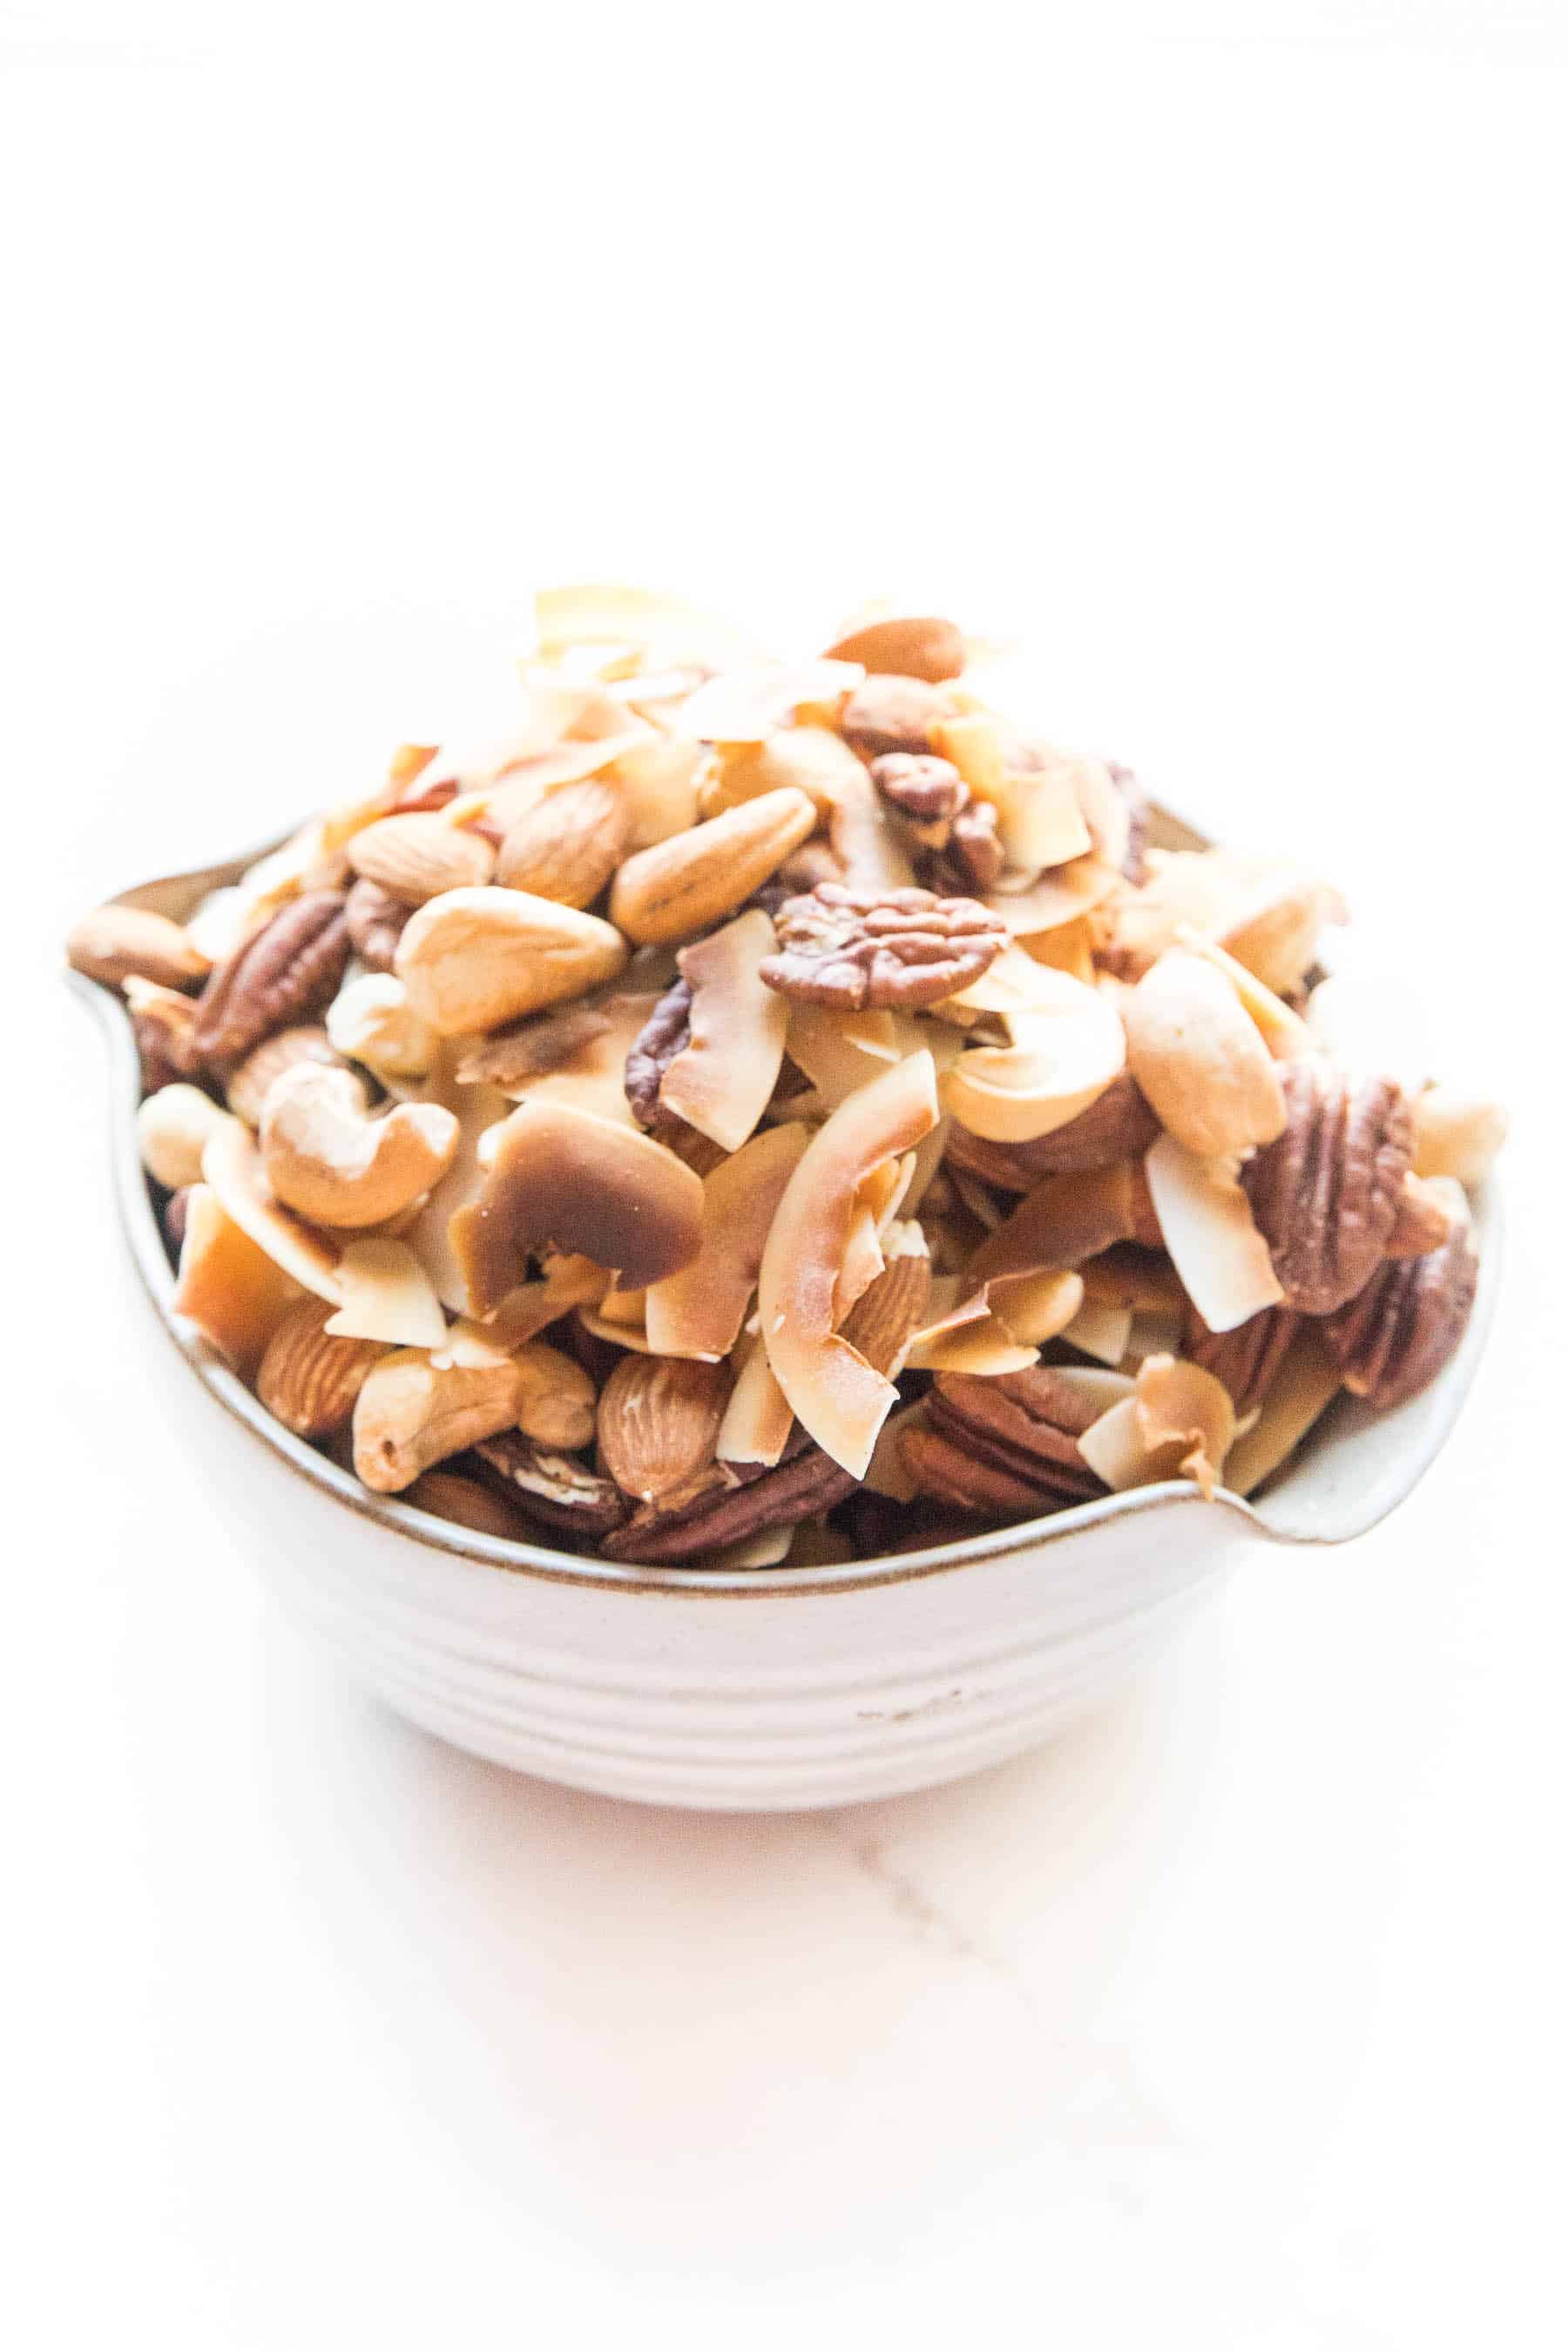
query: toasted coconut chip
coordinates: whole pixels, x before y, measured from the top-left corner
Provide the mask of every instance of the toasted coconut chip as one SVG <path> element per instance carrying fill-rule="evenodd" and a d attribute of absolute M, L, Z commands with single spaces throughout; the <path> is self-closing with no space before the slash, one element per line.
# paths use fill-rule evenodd
<path fill-rule="evenodd" d="M 672 1154 L 637 1130 L 560 1104 L 527 1100 L 517 1108 L 504 1124 L 479 1200 L 457 1211 L 450 1222 L 450 1239 L 468 1286 L 469 1311 L 484 1315 L 524 1277 L 531 1255 L 547 1249 L 588 1256 L 616 1272 L 626 1288 L 662 1279 L 696 1258 L 700 1250 L 703 1193 L 700 1180 Z"/>
<path fill-rule="evenodd" d="M 1169 1355 L 1149 1357 L 1141 1366 L 1134 1381 L 1134 1402 L 1142 1439 L 1152 1454 L 1173 1445 L 1181 1452 L 1180 1471 L 1196 1481 L 1208 1499 L 1213 1498 L 1221 1467 L 1235 1436 L 1236 1418 L 1234 1404 L 1223 1383 L 1203 1368 Z"/>
<path fill-rule="evenodd" d="M 1134 1320 L 1131 1309 L 1106 1305 L 1086 1296 L 1072 1320 L 1061 1329 L 1060 1337 L 1067 1342 L 1109 1367 L 1119 1366 L 1127 1353 Z"/>
<path fill-rule="evenodd" d="M 1042 1180 L 977 1250 L 967 1271 L 968 1283 L 976 1290 L 988 1282 L 1075 1268 L 1133 1233 L 1134 1204 L 1131 1162 L 1122 1162 L 1103 1170 L 1066 1172 Z"/>
<path fill-rule="evenodd" d="M 760 1271 L 764 1246 L 778 1206 L 811 1141 L 810 1129 L 796 1122 L 762 1130 L 702 1181 L 700 1248 L 690 1264 L 648 1290 L 647 1321 L 657 1353 L 716 1360 L 729 1352 L 739 1336 Z"/>
<path fill-rule="evenodd" d="M 1061 1271 L 991 1281 L 985 1287 L 993 1317 L 1018 1344 L 1037 1346 L 1065 1332 L 1081 1309 L 1085 1294 L 1081 1278 L 1074 1272 Z"/>
<path fill-rule="evenodd" d="M 889 892 L 914 884 L 914 867 L 889 819 L 886 804 L 868 773 L 857 759 L 858 777 L 846 772 L 828 782 L 833 802 L 827 820 L 828 844 L 844 882 L 851 887 Z"/>
<path fill-rule="evenodd" d="M 788 1523 L 755 1533 L 713 1550 L 691 1555 L 706 1569 L 726 1570 L 764 1569 L 781 1564 L 788 1558 L 794 1539 L 795 1525 Z"/>
<path fill-rule="evenodd" d="M 1088 988 L 1095 985 L 1097 976 L 1093 958 L 1093 930 L 1088 917 L 1079 917 L 1051 930 L 1034 934 L 1021 943 L 1033 961 L 1068 973 Z"/>
<path fill-rule="evenodd" d="M 453 1160 L 417 1213 L 406 1237 L 428 1272 L 443 1305 L 456 1312 L 467 1311 L 468 1287 L 451 1243 L 449 1226 L 455 1213 L 477 1202 L 488 1178 L 480 1152 L 484 1139 L 505 1120 L 513 1107 L 506 1094 L 484 1084 L 457 1084 L 452 1074 L 463 1041 L 448 1045 L 416 1097 L 448 1108 L 458 1119 L 458 1145 Z"/>
<path fill-rule="evenodd" d="M 1253 1220 L 1250 1205 L 1230 1162 L 1197 1160 L 1169 1135 L 1162 1137 L 1144 1158 L 1145 1175 L 1164 1244 L 1186 1294 L 1213 1333 L 1227 1331 L 1284 1297 L 1267 1246 Z"/>
<path fill-rule="evenodd" d="M 1245 1011 L 1255 1024 L 1269 1054 L 1276 1059 L 1295 1059 L 1318 1049 L 1309 1024 L 1226 950 L 1190 925 L 1178 925 L 1174 943 L 1210 963 L 1231 982 Z"/>
<path fill-rule="evenodd" d="M 403 1241 L 370 1236 L 346 1244 L 336 1272 L 342 1304 L 323 1328 L 332 1337 L 382 1341 L 393 1347 L 441 1348 L 448 1339 L 446 1318 L 431 1281 L 411 1249 Z"/>
<path fill-rule="evenodd" d="M 646 1328 L 646 1288 L 624 1289 L 613 1282 L 597 1303 L 597 1312 L 605 1323 L 641 1329 Z"/>
<path fill-rule="evenodd" d="M 667 1066 L 659 1084 L 659 1103 L 728 1151 L 734 1152 L 752 1136 L 774 1090 L 784 1055 L 790 1012 L 788 1002 L 761 982 L 758 969 L 777 945 L 773 922 L 762 909 L 751 909 L 679 954 L 680 971 L 691 988 L 689 1044 Z"/>
<path fill-rule="evenodd" d="M 488 790 L 508 771 L 547 751 L 582 730 L 584 719 L 596 734 L 606 731 L 599 716 L 607 699 L 595 682 L 537 675 L 521 679 L 505 701 L 485 710 L 467 735 L 459 734 L 442 744 L 418 775 L 419 796 L 423 801 L 448 785 L 460 793 Z M 616 730 L 626 727 L 626 710 L 618 705 L 613 706 Z"/>
<path fill-rule="evenodd" d="M 247 1381 L 253 1379 L 275 1331 L 305 1292 L 226 1211 L 215 1189 L 200 1182 L 188 1192 L 178 1276 L 172 1301 L 173 1311 L 192 1322 Z"/>
<path fill-rule="evenodd" d="M 721 745 L 703 785 L 703 814 L 709 814 L 789 784 L 808 793 L 822 818 L 829 817 L 845 794 L 858 795 L 867 782 L 866 770 L 856 754 L 837 732 L 821 726 L 793 726 L 777 729 L 760 742 Z"/>
<path fill-rule="evenodd" d="M 900 1408 L 890 1414 L 879 1435 L 863 1483 L 868 1490 L 905 1505 L 916 1501 L 921 1490 L 902 1457 L 900 1440 L 904 1430 L 925 1428 L 925 1408 L 923 1401 Z"/>
<path fill-rule="evenodd" d="M 1068 1124 L 1093 1103 L 1125 1067 L 1125 1039 L 1118 1010 L 1100 994 L 1067 975 L 1030 962 L 1037 992 L 1026 1012 L 1003 1013 L 1011 1042 L 1006 1047 L 974 1046 L 963 1053 L 942 1079 L 942 1102 L 962 1125 L 990 1141 L 1029 1141 Z"/>
<path fill-rule="evenodd" d="M 653 1347 L 642 1324 L 607 1319 L 599 1310 L 586 1305 L 575 1310 L 577 1320 L 585 1332 L 617 1348 L 643 1355 L 659 1355 L 665 1351 Z"/>
<path fill-rule="evenodd" d="M 279 1266 L 304 1288 L 337 1306 L 342 1299 L 339 1246 L 276 1202 L 268 1186 L 260 1152 L 248 1129 L 237 1118 L 228 1119 L 210 1135 L 202 1152 L 202 1175 L 230 1218 Z"/>
<path fill-rule="evenodd" d="M 1288 1458 L 1342 1387 L 1342 1371 L 1318 1323 L 1309 1319 L 1300 1325 L 1250 1428 L 1238 1438 L 1226 1460 L 1225 1483 L 1229 1491 L 1247 1496 Z"/>
<path fill-rule="evenodd" d="M 665 664 L 696 661 L 719 668 L 756 660 L 758 650 L 753 641 L 732 625 L 675 596 L 637 587 L 594 583 L 542 589 L 534 598 L 534 616 L 539 654 L 551 658 L 579 644 L 637 648 L 641 655 Z"/>
<path fill-rule="evenodd" d="M 456 1074 L 465 1088 L 479 1083 L 514 1102 L 527 1099 L 557 1101 L 629 1125 L 635 1124 L 625 1090 L 626 1058 L 658 1001 L 651 992 L 616 991 L 531 1017 L 511 1028 L 472 1042 L 459 1041 Z"/>
<path fill-rule="evenodd" d="M 1038 1360 L 1038 1349 L 1017 1342 L 995 1316 L 987 1313 L 966 1328 L 940 1330 L 932 1336 L 919 1335 L 910 1346 L 907 1360 L 910 1370 L 966 1373 L 973 1376 L 996 1377 L 1026 1369 Z"/>
<path fill-rule="evenodd" d="M 1141 1366 L 1131 1395 L 1111 1405 L 1078 1440 L 1080 1454 L 1107 1486 L 1118 1492 L 1182 1475 L 1192 1477 L 1211 1500 L 1215 1490 L 1219 1470 L 1234 1435 L 1235 1413 L 1228 1393 L 1209 1373 L 1169 1357 L 1156 1357 Z"/>
<path fill-rule="evenodd" d="M 1283 859 L 1226 848 L 1151 852 L 1151 879 L 1141 887 L 1118 900 L 1110 952 L 1118 969 L 1134 978 L 1174 941 L 1178 929 L 1186 925 L 1219 943 L 1269 988 L 1281 994 L 1292 992 L 1315 957 L 1318 937 L 1325 922 L 1345 920 L 1345 908 L 1338 894 Z"/>
<path fill-rule="evenodd" d="M 720 1463 L 757 1464 L 772 1467 L 781 1459 L 794 1426 L 794 1414 L 773 1372 L 760 1336 L 747 1342 L 744 1356 L 721 1424 L 715 1448 L 716 1458 Z"/>
<path fill-rule="evenodd" d="M 821 1006 L 777 997 L 786 1011 L 785 1049 L 789 1058 L 810 1080 L 822 1104 L 834 1110 L 852 1093 L 884 1072 L 889 1062 L 900 1057 L 899 1033 L 894 1015 L 887 1010 L 839 1014 Z"/>
<path fill-rule="evenodd" d="M 716 676 L 697 689 L 681 707 L 675 724 L 682 738 L 727 744 L 762 743 L 777 729 L 791 723 L 798 706 L 833 704 L 860 684 L 866 673 L 860 664 L 823 659 L 793 667 L 768 663 Z"/>
<path fill-rule="evenodd" d="M 1109 865 L 1121 870 L 1125 864 L 1131 840 L 1132 808 L 1125 793 L 1119 790 L 1107 761 L 1085 756 L 1068 760 L 1075 793 L 1096 854 Z"/>
<path fill-rule="evenodd" d="M 1038 876 L 1026 870 L 1005 874 L 995 888 L 981 901 L 1005 922 L 1015 937 L 1030 940 L 1087 917 L 1121 886 L 1121 877 L 1113 866 L 1090 854 Z"/>
<path fill-rule="evenodd" d="M 484 1331 L 493 1344 L 509 1355 L 578 1306 L 595 1307 L 605 1297 L 611 1279 L 607 1270 L 579 1255 L 556 1255 L 544 1259 L 542 1278 L 517 1286 L 482 1324 L 471 1327 Z"/>
<path fill-rule="evenodd" d="M 1118 1244 L 1080 1266 L 1089 1300 L 1116 1309 L 1161 1311 L 1178 1317 L 1184 1315 L 1189 1302 L 1174 1269 L 1163 1255 L 1159 1255 L 1139 1247 Z"/>
<path fill-rule="evenodd" d="M 462 1317 L 447 1330 L 441 1342 L 427 1342 L 433 1370 L 457 1369 L 472 1370 L 500 1365 L 510 1360 L 515 1348 L 503 1345 L 488 1325 Z"/>
<path fill-rule="evenodd" d="M 1062 866 L 1089 854 L 1092 845 L 1074 775 L 1074 763 L 1063 756 L 1057 764 L 1025 767 L 1016 764 L 1002 726 L 989 714 L 972 712 L 935 721 L 931 731 L 934 749 L 954 764 L 976 798 L 994 803 L 998 812 L 998 830 L 1009 866 L 1031 874 Z"/>
<path fill-rule="evenodd" d="M 798 1419 L 831 1458 L 858 1477 L 863 1475 L 879 1428 L 898 1392 L 833 1327 L 835 1295 L 861 1185 L 879 1163 L 908 1151 L 936 1124 L 935 1068 L 929 1054 L 920 1052 L 900 1062 L 847 1099 L 811 1142 L 784 1191 L 769 1234 L 758 1280 L 761 1328 L 773 1369 Z"/>

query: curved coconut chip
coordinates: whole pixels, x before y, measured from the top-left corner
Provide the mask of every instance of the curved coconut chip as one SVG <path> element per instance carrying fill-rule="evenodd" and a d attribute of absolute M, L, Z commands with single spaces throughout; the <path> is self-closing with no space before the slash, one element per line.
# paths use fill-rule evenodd
<path fill-rule="evenodd" d="M 1126 1066 L 1126 1044 L 1120 1013 L 1104 995 L 1065 974 L 1020 955 L 1035 976 L 1027 1007 L 1000 1012 L 1011 1042 L 1006 1047 L 973 1046 L 963 1053 L 942 1079 L 942 1105 L 970 1131 L 994 1142 L 1028 1142 L 1065 1126 L 1098 1099 Z"/>
<path fill-rule="evenodd" d="M 726 1150 L 734 1153 L 752 1135 L 773 1092 L 784 1055 L 790 1016 L 789 1002 L 760 981 L 760 965 L 777 945 L 773 923 L 766 912 L 753 908 L 679 954 L 679 968 L 691 991 L 688 1044 L 668 1065 L 659 1082 L 659 1103 Z"/>
<path fill-rule="evenodd" d="M 228 1216 L 268 1258 L 305 1289 L 336 1306 L 342 1301 L 339 1245 L 277 1203 L 268 1186 L 262 1157 L 253 1136 L 238 1118 L 230 1118 L 216 1129 L 206 1140 L 202 1158 L 202 1176 Z"/>
<path fill-rule="evenodd" d="M 715 1457 L 720 1463 L 757 1464 L 772 1468 L 781 1459 L 794 1426 L 794 1413 L 772 1370 L 760 1334 L 750 1340 L 724 1412 L 716 1440 Z"/>
<path fill-rule="evenodd" d="M 1089 914 L 1118 887 L 1121 877 L 1112 866 L 1090 854 L 1037 876 L 1026 870 L 1005 874 L 996 887 L 980 901 L 1005 922 L 1015 937 L 1028 939 L 1058 929 Z"/>
<path fill-rule="evenodd" d="M 1167 1355 L 1150 1357 L 1139 1369 L 1131 1395 L 1111 1405 L 1077 1441 L 1089 1467 L 1115 1492 L 1182 1475 L 1194 1479 L 1208 1500 L 1213 1498 L 1236 1426 L 1234 1404 L 1221 1382 L 1201 1368 Z"/>
<path fill-rule="evenodd" d="M 790 724 L 799 706 L 834 704 L 863 681 L 865 672 L 861 664 L 823 659 L 791 667 L 763 663 L 710 677 L 682 704 L 675 720 L 676 732 L 683 738 L 723 744 L 762 743 L 776 730 Z"/>
<path fill-rule="evenodd" d="M 381 1341 L 392 1347 L 438 1349 L 448 1340 L 447 1324 L 430 1278 L 414 1252 L 401 1240 L 369 1235 L 346 1244 L 337 1271 L 342 1304 L 323 1328 L 332 1337 Z"/>
<path fill-rule="evenodd" d="M 1152 1146 L 1143 1165 L 1163 1243 L 1187 1296 L 1213 1333 L 1226 1332 L 1284 1297 L 1265 1242 L 1254 1223 L 1250 1204 L 1229 1162 L 1198 1160 L 1168 1134 Z"/>
<path fill-rule="evenodd" d="M 534 596 L 534 614 L 539 654 L 548 660 L 575 645 L 599 645 L 637 648 L 643 656 L 678 665 L 696 661 L 719 668 L 756 661 L 759 649 L 744 632 L 673 595 L 619 584 L 586 583 L 542 589 Z"/>
<path fill-rule="evenodd" d="M 1226 1462 L 1225 1484 L 1230 1491 L 1247 1497 L 1288 1458 L 1343 1387 L 1343 1373 L 1318 1323 L 1304 1318 L 1292 1339 L 1252 1424 L 1237 1441 Z"/>
<path fill-rule="evenodd" d="M 700 1248 L 690 1265 L 649 1288 L 646 1307 L 647 1327 L 657 1353 L 717 1361 L 734 1347 L 757 1281 L 766 1242 L 777 1207 L 812 1139 L 803 1123 L 794 1122 L 762 1130 L 703 1181 Z"/>
<path fill-rule="evenodd" d="M 938 1120 L 934 1066 L 929 1053 L 913 1054 L 847 1098 L 812 1140 L 784 1191 L 770 1231 L 758 1280 L 761 1328 L 773 1373 L 802 1425 L 833 1459 L 857 1477 L 863 1475 L 879 1429 L 899 1393 L 834 1328 L 835 1295 L 861 1185 L 880 1162 L 910 1150 Z"/>

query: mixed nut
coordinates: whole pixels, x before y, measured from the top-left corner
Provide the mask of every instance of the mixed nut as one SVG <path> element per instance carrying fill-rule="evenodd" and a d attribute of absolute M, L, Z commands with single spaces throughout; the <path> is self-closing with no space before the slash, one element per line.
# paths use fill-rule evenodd
<path fill-rule="evenodd" d="M 379 787 L 314 819 L 180 923 L 127 905 L 100 908 L 71 934 L 70 962 L 124 997 L 142 1065 L 140 1149 L 178 1271 L 174 1301 L 287 1428 L 352 1466 L 365 1486 L 469 1527 L 626 1561 L 764 1567 L 895 1552 L 1170 1476 L 1247 1494 L 1275 1472 L 1341 1391 L 1391 1407 L 1424 1388 L 1458 1345 L 1477 1289 L 1468 1200 L 1503 1139 L 1496 1105 L 1331 1059 L 1313 1018 L 1321 930 L 1344 915 L 1334 890 L 1279 858 L 1169 846 L 1130 772 L 1047 743 L 989 707 L 957 626 L 935 615 L 870 614 L 805 664 L 773 663 L 685 606 L 626 590 L 546 593 L 510 720 L 494 740 L 402 748 Z"/>

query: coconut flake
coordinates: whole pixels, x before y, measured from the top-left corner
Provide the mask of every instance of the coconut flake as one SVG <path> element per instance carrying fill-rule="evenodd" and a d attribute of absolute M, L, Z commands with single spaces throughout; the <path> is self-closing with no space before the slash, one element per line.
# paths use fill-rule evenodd
<path fill-rule="evenodd" d="M 784 1055 L 790 1016 L 789 1002 L 760 981 L 760 965 L 777 945 L 773 922 L 764 910 L 753 908 L 679 953 L 679 967 L 691 990 L 689 1044 L 667 1066 L 659 1084 L 659 1103 L 729 1152 L 734 1152 L 752 1136 L 774 1090 Z"/>
<path fill-rule="evenodd" d="M 680 737 L 724 744 L 761 743 L 777 729 L 790 724 L 799 705 L 834 704 L 861 683 L 866 672 L 858 663 L 823 659 L 793 667 L 766 663 L 719 675 L 697 688 L 679 709 L 674 724 Z"/>
<path fill-rule="evenodd" d="M 647 1325 L 657 1353 L 716 1361 L 727 1354 L 739 1336 L 758 1276 L 766 1241 L 777 1207 L 810 1142 L 810 1130 L 796 1121 L 760 1131 L 704 1180 L 700 1249 L 692 1263 L 649 1289 L 647 1301 Z"/>
<path fill-rule="evenodd" d="M 402 1241 L 369 1236 L 346 1244 L 337 1270 L 342 1305 L 323 1328 L 330 1336 L 381 1341 L 395 1347 L 438 1349 L 447 1342 L 447 1325 L 433 1285 L 413 1251 Z"/>
<path fill-rule="evenodd" d="M 1120 1366 L 1127 1351 L 1134 1320 L 1131 1310 L 1102 1304 L 1086 1296 L 1072 1320 L 1059 1333 L 1064 1340 L 1109 1367 Z"/>
<path fill-rule="evenodd" d="M 1165 1246 L 1187 1296 L 1214 1333 L 1226 1332 L 1284 1297 L 1266 1244 L 1253 1220 L 1250 1205 L 1230 1162 L 1198 1160 L 1167 1134 L 1152 1145 L 1144 1160 L 1150 1192 Z"/>
<path fill-rule="evenodd" d="M 756 660 L 757 646 L 742 631 L 673 595 L 641 588 L 608 583 L 583 583 L 539 590 L 533 604 L 539 653 L 548 658 L 581 644 L 637 647 L 643 656 L 675 665 L 698 660 L 717 668 Z"/>
<path fill-rule="evenodd" d="M 899 1063 L 849 1097 L 812 1140 L 789 1182 L 769 1233 L 759 1277 L 761 1328 L 773 1370 L 801 1423 L 832 1458 L 858 1478 L 864 1475 L 879 1428 L 899 1392 L 833 1327 L 835 1293 L 862 1183 L 875 1167 L 910 1150 L 937 1122 L 935 1075 L 930 1054 L 919 1053 Z"/>
<path fill-rule="evenodd" d="M 760 1336 L 749 1341 L 717 1434 L 715 1458 L 721 1463 L 776 1465 L 782 1456 L 794 1425 L 794 1414 L 773 1375 Z"/>
<path fill-rule="evenodd" d="M 267 1183 L 261 1154 L 249 1130 L 237 1118 L 224 1121 L 208 1138 L 202 1154 L 202 1177 L 231 1219 L 271 1261 L 309 1291 L 336 1306 L 342 1300 L 339 1247 L 277 1202 Z"/>
<path fill-rule="evenodd" d="M 1342 1388 L 1342 1370 L 1316 1322 L 1306 1320 L 1298 1328 L 1250 1428 L 1237 1439 L 1226 1461 L 1225 1484 L 1230 1491 L 1244 1496 L 1251 1495 L 1292 1453 Z"/>

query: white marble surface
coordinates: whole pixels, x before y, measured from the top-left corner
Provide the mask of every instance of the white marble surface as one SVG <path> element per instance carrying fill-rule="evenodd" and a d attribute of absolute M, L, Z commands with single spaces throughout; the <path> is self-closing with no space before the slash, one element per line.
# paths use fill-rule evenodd
<path fill-rule="evenodd" d="M 1550 303 L 1563 190 L 1560 77 L 1522 74 L 1464 9 L 1371 44 L 1171 44 L 1068 81 L 1005 71 L 982 10 L 931 76 L 858 18 L 766 65 L 767 115 L 724 109 L 734 49 L 661 40 L 606 76 L 589 26 L 548 36 L 552 109 L 246 80 L 89 69 L 79 56 L 10 85 L 0 158 L 33 230 L 12 254 L 14 517 L 5 605 L 13 1025 L 7 1592 L 0 1694 L 8 1806 L 5 2115 L 20 2159 L 3 2290 L 13 2340 L 47 2352 L 154 2332 L 163 2352 L 320 2352 L 342 2345 L 931 2341 L 1302 2352 L 1560 2342 L 1564 1599 L 1560 1486 L 1563 390 Z M 1037 635 L 1064 735 L 1123 751 L 1178 801 L 1328 864 L 1454 1044 L 1515 1097 L 1512 1276 L 1472 1410 L 1415 1501 L 1347 1553 L 1260 1559 L 1155 1676 L 1070 1740 L 958 1788 L 833 1816 L 732 1821 L 638 1811 L 507 1778 L 405 1730 L 316 1660 L 235 1570 L 143 1346 L 100 1155 L 97 1041 L 44 975 L 68 913 L 141 873 L 194 862 L 359 774 L 476 649 L 501 648 L 533 572 L 676 573 L 803 614 L 826 566 L 847 593 L 921 579 Z"/>

